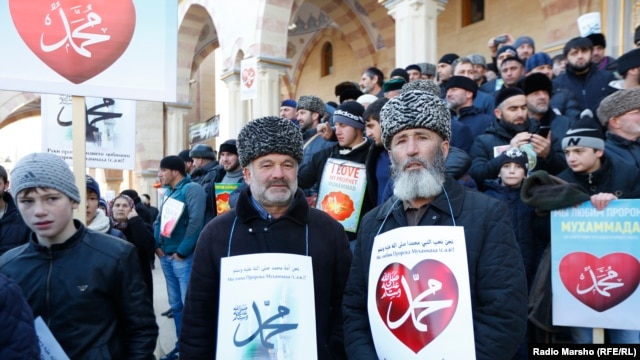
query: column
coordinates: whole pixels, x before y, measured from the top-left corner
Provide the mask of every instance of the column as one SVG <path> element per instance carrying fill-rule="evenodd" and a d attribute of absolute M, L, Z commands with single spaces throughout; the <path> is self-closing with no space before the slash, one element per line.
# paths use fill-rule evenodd
<path fill-rule="evenodd" d="M 252 113 L 254 118 L 266 116 L 279 116 L 279 110 L 281 101 L 280 97 L 281 79 L 290 64 L 289 60 L 285 59 L 280 59 L 261 57 L 258 61 L 257 92 L 257 99 L 253 101 L 253 106 Z"/>
<path fill-rule="evenodd" d="M 186 131 L 186 127 L 184 123 L 184 118 L 188 113 L 191 107 L 189 104 L 165 103 L 164 105 L 165 121 L 165 155 L 176 155 L 181 151 L 187 148 L 189 143 L 187 139 L 188 132 Z"/>
<path fill-rule="evenodd" d="M 396 41 L 395 46 L 396 66 L 403 68 L 410 64 L 421 62 L 427 62 L 435 64 L 438 58 L 437 49 L 437 16 L 443 9 L 448 0 L 387 0 L 382 3 L 387 9 L 389 14 L 395 21 L 395 37 Z"/>
<path fill-rule="evenodd" d="M 219 136 L 220 139 L 236 138 L 243 125 L 250 120 L 250 115 L 245 101 L 240 100 L 240 76 L 238 70 L 231 70 L 221 75 L 221 80 L 224 81 L 228 89 L 228 117 L 221 113 Z"/>

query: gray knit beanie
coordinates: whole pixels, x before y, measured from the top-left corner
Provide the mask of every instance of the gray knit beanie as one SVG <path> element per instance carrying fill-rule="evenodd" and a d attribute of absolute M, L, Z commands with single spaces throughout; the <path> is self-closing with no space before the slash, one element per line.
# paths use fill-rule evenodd
<path fill-rule="evenodd" d="M 319 97 L 311 95 L 307 95 L 305 96 L 301 96 L 297 103 L 296 110 L 304 109 L 309 111 L 318 113 L 322 118 L 325 113 L 325 105 L 323 101 Z"/>
<path fill-rule="evenodd" d="M 380 116 L 382 132 L 382 140 L 386 149 L 390 149 L 392 138 L 401 131 L 409 129 L 423 128 L 431 130 L 437 133 L 445 140 L 450 140 L 451 134 L 451 116 L 449 111 L 441 99 L 437 96 L 427 92 L 418 90 L 405 92 L 390 100 L 384 106 L 381 111 Z"/>
<path fill-rule="evenodd" d="M 64 160 L 56 155 L 48 153 L 32 153 L 20 159 L 14 168 L 11 173 L 11 186 L 12 192 L 17 196 L 22 190 L 33 188 L 50 188 L 58 191 L 66 195 L 74 201 L 80 203 L 80 194 L 73 174 Z"/>
<path fill-rule="evenodd" d="M 252 120 L 243 127 L 238 135 L 237 142 L 238 157 L 241 166 L 245 167 L 254 160 L 258 158 L 266 155 L 275 153 L 279 154 L 290 155 L 300 164 L 303 158 L 302 135 L 298 127 L 291 121 L 273 116 L 268 116 Z"/>
<path fill-rule="evenodd" d="M 597 110 L 597 115 L 601 124 L 606 127 L 608 122 L 611 118 L 619 116 L 636 109 L 640 109 L 640 89 L 623 89 L 615 92 L 602 100 Z"/>

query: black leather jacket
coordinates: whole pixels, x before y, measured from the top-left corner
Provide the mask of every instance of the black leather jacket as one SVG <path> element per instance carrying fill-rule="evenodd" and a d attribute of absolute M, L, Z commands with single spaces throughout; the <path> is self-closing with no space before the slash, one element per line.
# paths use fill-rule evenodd
<path fill-rule="evenodd" d="M 41 316 L 67 354 L 71 359 L 153 359 L 158 330 L 151 301 L 145 286 L 134 246 L 120 239 L 86 229 L 79 221 L 75 220 L 75 225 L 78 231 L 64 243 L 54 245 L 49 248 L 38 244 L 36 237 L 32 235 L 28 243 L 8 251 L 0 259 L 0 272 L 13 279 L 22 289 L 35 317 Z"/>

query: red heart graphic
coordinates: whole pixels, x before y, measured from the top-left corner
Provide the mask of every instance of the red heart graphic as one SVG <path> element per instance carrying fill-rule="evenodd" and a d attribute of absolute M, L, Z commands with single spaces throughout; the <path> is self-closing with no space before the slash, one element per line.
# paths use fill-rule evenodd
<path fill-rule="evenodd" d="M 10 13 L 14 24 L 21 38 L 33 53 L 51 69 L 73 83 L 77 84 L 87 81 L 111 66 L 124 52 L 130 43 L 135 27 L 136 15 L 132 0 L 120 0 L 116 1 L 104 0 L 9 0 Z"/>
<path fill-rule="evenodd" d="M 640 264 L 634 256 L 624 253 L 612 253 L 600 258 L 585 252 L 575 252 L 567 255 L 560 260 L 559 271 L 562 282 L 568 291 L 577 299 L 589 307 L 599 312 L 605 311 L 617 305 L 629 297 L 636 289 L 640 280 Z"/>
<path fill-rule="evenodd" d="M 448 325 L 453 317 L 457 308 L 459 292 L 456 278 L 450 269 L 443 263 L 432 259 L 428 259 L 420 262 L 410 270 L 402 264 L 394 263 L 387 266 L 382 272 L 376 285 L 376 300 L 378 311 L 383 322 L 398 339 L 416 354 L 435 339 Z"/>
<path fill-rule="evenodd" d="M 245 86 L 249 89 L 253 84 L 255 80 L 255 69 L 253 68 L 247 68 L 249 69 L 244 69 L 242 72 L 242 81 Z"/>

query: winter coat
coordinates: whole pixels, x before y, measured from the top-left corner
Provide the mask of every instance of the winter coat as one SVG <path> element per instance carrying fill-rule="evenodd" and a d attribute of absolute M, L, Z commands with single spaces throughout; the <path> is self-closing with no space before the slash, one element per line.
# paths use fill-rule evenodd
<path fill-rule="evenodd" d="M 496 115 L 488 115 L 484 113 L 478 108 L 474 106 L 466 107 L 459 109 L 456 119 L 459 122 L 466 125 L 470 128 L 472 135 L 472 140 L 478 136 L 485 133 L 490 124 L 494 121 Z M 469 144 L 469 149 L 471 146 Z"/>
<path fill-rule="evenodd" d="M 195 170 L 191 175 L 192 182 L 199 184 L 204 190 L 206 194 L 206 203 L 204 223 L 205 224 L 217 215 L 217 208 L 215 198 L 215 191 L 214 184 L 221 181 L 225 174 L 224 168 L 215 161 L 211 161 L 204 166 Z"/>
<path fill-rule="evenodd" d="M 3 195 L 3 200 L 5 203 L 6 210 L 2 218 L 0 218 L 0 255 L 1 255 L 10 249 L 23 244 L 27 242 L 31 231 L 24 222 L 20 214 L 10 193 L 5 191 Z"/>
<path fill-rule="evenodd" d="M 180 357 L 187 359 L 213 359 L 216 352 L 219 298 L 221 257 L 261 253 L 285 253 L 307 255 L 305 237 L 308 236 L 308 254 L 311 258 L 313 269 L 317 345 L 318 359 L 344 359 L 342 328 L 341 301 L 351 261 L 351 253 L 343 227 L 324 212 L 309 207 L 303 192 L 298 190 L 290 207 L 284 215 L 276 219 L 263 219 L 254 206 L 249 187 L 241 192 L 236 208 L 215 218 L 206 225 L 200 236 L 194 255 L 189 288 L 186 298 L 180 338 Z"/>
<path fill-rule="evenodd" d="M 477 108 L 480 112 L 489 115 L 493 118 L 494 114 L 495 104 L 495 97 L 491 94 L 482 91 L 478 91 L 475 98 L 473 102 L 473 107 Z"/>
<path fill-rule="evenodd" d="M 303 160 L 301 166 L 306 163 L 310 162 L 314 154 L 324 149 L 333 147 L 337 143 L 333 141 L 328 141 L 323 138 L 317 132 L 315 128 L 306 130 L 303 134 L 303 141 L 304 145 Z M 311 140 L 309 139 L 314 138 Z"/>
<path fill-rule="evenodd" d="M 36 317 L 41 316 L 70 359 L 151 359 L 155 348 L 158 331 L 152 303 L 147 295 L 135 248 L 127 242 L 111 236 L 89 230 L 77 220 L 73 222 L 78 231 L 64 243 L 46 247 L 39 244 L 34 234 L 28 243 L 7 252 L 0 259 L 0 272 L 13 279 L 21 288 Z"/>
<path fill-rule="evenodd" d="M 201 186 L 195 183 L 192 183 L 188 175 L 178 183 L 173 190 L 170 186 L 165 186 L 166 191 L 164 196 L 163 203 L 170 197 L 185 204 L 180 218 L 176 221 L 176 225 L 170 238 L 160 236 L 162 204 L 160 208 L 160 214 L 154 224 L 154 237 L 156 241 L 155 247 L 163 250 L 165 254 L 169 254 L 177 253 L 180 258 L 187 258 L 192 254 L 196 244 L 196 241 L 203 227 L 205 209 L 206 195 Z"/>
<path fill-rule="evenodd" d="M 601 159 L 601 167 L 591 174 L 573 172 L 573 170 L 569 168 L 557 175 L 557 177 L 570 183 L 578 184 L 584 192 L 590 195 L 601 193 L 613 193 L 617 198 L 628 199 L 636 199 L 640 198 L 640 169 L 623 162 L 614 162 L 605 154 Z"/>
<path fill-rule="evenodd" d="M 581 110 L 590 109 L 594 115 L 601 101 L 607 96 L 617 90 L 609 86 L 610 82 L 616 79 L 612 72 L 604 70 L 598 70 L 596 64 L 591 64 L 589 71 L 585 74 L 579 75 L 568 65 L 565 72 L 553 80 L 553 84 L 559 87 L 567 89 L 573 93 L 579 104 Z"/>
<path fill-rule="evenodd" d="M 553 83 L 553 89 L 552 94 L 550 98 L 549 107 L 557 110 L 563 115 L 573 120 L 579 119 L 582 109 L 575 96 L 572 91 L 561 87 L 557 83 Z"/>
<path fill-rule="evenodd" d="M 439 225 L 452 226 L 454 217 L 456 226 L 464 227 L 472 306 L 476 355 L 477 359 L 511 359 L 524 338 L 527 322 L 527 288 L 522 258 L 509 219 L 507 205 L 478 192 L 464 187 L 448 176 L 443 187 L 447 192 L 439 195 L 429 205 L 419 224 L 423 226 Z M 352 265 L 343 300 L 344 329 L 346 350 L 349 359 L 377 359 L 368 318 L 367 301 L 370 260 L 375 235 L 407 225 L 403 203 L 394 197 L 370 212 L 363 219 L 358 236 Z"/>
<path fill-rule="evenodd" d="M 458 121 L 452 120 L 451 123 L 451 136 L 450 145 L 461 149 L 467 152 L 469 151 L 473 142 L 474 138 L 471 129 L 467 125 L 462 123 Z"/>
<path fill-rule="evenodd" d="M 478 186 L 483 190 L 484 182 L 486 180 L 495 178 L 499 172 L 500 166 L 500 162 L 497 157 L 494 157 L 494 147 L 508 145 L 516 133 L 511 131 L 504 127 L 497 118 L 489 127 L 485 134 L 481 135 L 475 139 L 470 154 L 472 158 L 472 164 L 468 172 L 473 178 Z M 564 157 L 553 151 L 553 142 L 552 148 L 549 154 L 546 158 L 537 158 L 537 164 L 535 168 L 530 170 L 545 170 L 552 174 L 556 174 L 566 168 L 566 162 Z M 530 133 L 535 133 L 539 126 L 539 122 L 529 119 L 530 124 L 527 130 Z"/>
<path fill-rule="evenodd" d="M 151 266 L 154 261 L 154 256 L 155 240 L 153 236 L 153 228 L 143 220 L 140 216 L 136 216 L 127 221 L 127 227 L 120 231 L 125 235 L 127 241 L 136 247 L 136 250 L 141 267 L 144 280 L 151 299 L 153 295 L 153 282 Z"/>
<path fill-rule="evenodd" d="M 0 359 L 11 359 L 40 360 L 40 351 L 39 342 L 34 327 L 34 319 L 31 308 L 25 299 L 21 288 L 14 282 L 0 273 L 0 322 L 3 326 L 0 329 Z"/>
<path fill-rule="evenodd" d="M 387 154 L 385 158 L 389 161 L 388 152 L 383 146 L 373 146 L 371 150 L 370 160 L 366 164 L 367 187 L 369 193 L 375 200 L 375 205 L 382 203 L 379 194 L 383 193 L 387 183 L 391 181 L 391 168 L 388 162 L 386 168 L 382 169 L 378 167 L 381 167 L 380 158 L 383 154 Z M 377 173 L 386 173 L 388 176 L 388 182 L 379 185 Z"/>
<path fill-rule="evenodd" d="M 632 141 L 610 132 L 606 132 L 605 153 L 614 163 L 622 162 L 640 168 L 640 140 Z"/>

